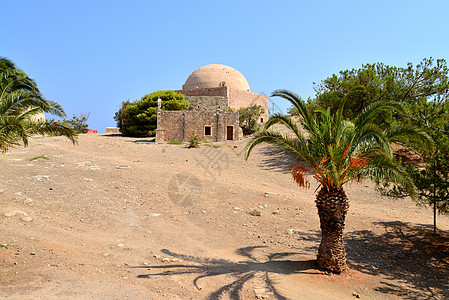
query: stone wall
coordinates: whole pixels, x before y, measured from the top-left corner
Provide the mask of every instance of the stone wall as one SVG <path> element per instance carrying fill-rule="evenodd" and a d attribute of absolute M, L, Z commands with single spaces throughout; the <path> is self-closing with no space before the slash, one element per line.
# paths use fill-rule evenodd
<path fill-rule="evenodd" d="M 228 97 L 229 101 L 229 107 L 236 110 L 240 108 L 245 108 L 251 106 L 255 104 L 260 105 L 264 109 L 264 113 L 260 117 L 259 122 L 264 124 L 268 119 L 268 96 L 246 91 L 239 90 L 233 89 L 228 87 L 227 92 Z M 261 122 L 261 117 L 264 120 Z"/>
<path fill-rule="evenodd" d="M 261 123 L 265 123 L 268 119 L 268 96 L 246 91 L 234 89 L 228 86 L 223 87 L 209 88 L 201 88 L 193 90 L 178 90 L 177 92 L 181 93 L 185 95 L 186 99 L 191 99 L 197 103 L 199 103 L 199 100 L 203 100 L 208 101 L 206 96 L 215 97 L 224 97 L 228 99 L 228 107 L 232 109 L 238 110 L 239 108 L 243 108 L 251 106 L 255 104 L 260 105 L 264 110 L 264 114 L 261 115 L 261 119 L 257 120 Z M 209 103 L 213 107 L 213 110 L 222 105 L 217 105 L 212 101 L 217 101 L 212 99 Z M 205 98 L 190 98 L 193 96 L 202 96 Z M 203 105 L 195 104 L 197 108 L 198 106 L 202 107 Z M 204 107 L 208 105 L 207 103 L 204 103 Z M 192 109 L 196 109 L 191 104 Z"/>
<path fill-rule="evenodd" d="M 224 141 L 227 140 L 227 126 L 233 126 L 232 130 L 233 140 L 238 140 L 240 136 L 238 112 L 220 112 L 187 110 L 189 111 L 159 111 L 157 121 L 156 142 L 163 142 L 176 141 L 187 142 L 192 136 L 196 135 L 200 140 L 208 142 Z M 205 126 L 210 126 L 210 135 L 205 136 Z"/>
<path fill-rule="evenodd" d="M 216 96 L 227 97 L 227 88 L 225 85 L 224 87 L 204 88 L 199 88 L 191 90 L 176 90 L 176 92 L 183 94 L 186 96 Z"/>
<path fill-rule="evenodd" d="M 185 99 L 190 102 L 189 110 L 213 111 L 219 110 L 223 110 L 228 108 L 228 99 L 224 97 L 218 96 L 185 96 Z"/>

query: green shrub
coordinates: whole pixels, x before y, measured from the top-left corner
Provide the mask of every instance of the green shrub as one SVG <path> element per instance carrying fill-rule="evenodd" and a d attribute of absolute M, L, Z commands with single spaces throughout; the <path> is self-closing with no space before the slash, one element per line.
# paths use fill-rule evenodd
<path fill-rule="evenodd" d="M 50 159 L 50 158 L 44 155 L 40 155 L 42 156 L 33 157 L 35 158 L 31 158 L 28 160 L 33 161 L 39 159 L 51 160 Z"/>
<path fill-rule="evenodd" d="M 251 107 L 241 108 L 239 110 L 239 126 L 241 127 L 244 134 L 247 135 L 251 134 L 259 130 L 260 126 L 257 122 L 261 114 L 265 112 L 263 108 L 259 105 L 253 104 L 255 105 L 249 106 Z"/>
<path fill-rule="evenodd" d="M 122 104 L 118 112 L 114 116 L 121 133 L 125 136 L 139 137 L 150 136 L 155 136 L 157 124 L 157 116 L 158 98 L 161 98 L 161 110 L 186 110 L 190 105 L 188 101 L 184 100 L 184 95 L 173 91 L 158 91 L 144 96 L 140 99 L 133 102 L 127 101 L 122 102 Z"/>
<path fill-rule="evenodd" d="M 199 148 L 200 146 L 198 138 L 196 135 L 195 135 L 190 138 L 188 148 Z"/>
<path fill-rule="evenodd" d="M 261 216 L 261 212 L 255 209 L 249 213 L 251 214 L 249 215 L 256 216 Z"/>

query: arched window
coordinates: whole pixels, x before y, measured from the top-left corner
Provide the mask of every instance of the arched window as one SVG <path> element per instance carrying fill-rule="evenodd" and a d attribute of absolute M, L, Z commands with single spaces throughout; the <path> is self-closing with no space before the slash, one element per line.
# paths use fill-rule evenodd
<path fill-rule="evenodd" d="M 219 86 L 221 87 L 225 87 L 226 85 L 227 84 L 223 81 L 222 81 Z"/>

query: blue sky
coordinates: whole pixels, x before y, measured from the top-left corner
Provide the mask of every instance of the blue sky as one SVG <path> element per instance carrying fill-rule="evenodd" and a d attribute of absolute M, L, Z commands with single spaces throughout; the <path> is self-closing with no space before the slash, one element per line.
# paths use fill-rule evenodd
<path fill-rule="evenodd" d="M 0 31 L 0 55 L 11 59 L 22 69 L 35 79 L 46 97 L 61 104 L 69 116 L 90 112 L 89 127 L 104 132 L 106 126 L 115 126 L 113 116 L 122 101 L 139 99 L 144 95 L 157 90 L 180 89 L 187 78 L 194 70 L 204 65 L 215 63 L 228 65 L 237 69 L 246 77 L 253 92 L 269 94 L 279 88 L 290 89 L 305 98 L 314 95 L 313 85 L 341 70 L 359 68 L 362 64 L 380 62 L 390 65 L 403 66 L 410 62 L 416 65 L 424 58 L 433 57 L 449 60 L 449 1 L 284 1 L 215 1 L 59 0 L 0 0 L 2 23 Z M 279 109 L 286 110 L 288 104 L 273 98 Z"/>

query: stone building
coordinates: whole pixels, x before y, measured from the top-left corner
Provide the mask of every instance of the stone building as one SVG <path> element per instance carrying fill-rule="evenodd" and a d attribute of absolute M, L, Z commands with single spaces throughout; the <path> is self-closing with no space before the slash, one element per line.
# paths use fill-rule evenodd
<path fill-rule="evenodd" d="M 232 140 L 238 140 L 242 135 L 239 125 L 239 116 L 236 110 L 256 104 L 262 106 L 264 112 L 261 116 L 259 122 L 264 123 L 268 118 L 268 96 L 251 92 L 246 78 L 238 71 L 228 66 L 217 64 L 210 64 L 202 67 L 194 71 L 187 79 L 181 90 L 176 91 L 185 95 L 185 99 L 190 102 L 189 110 L 180 111 L 164 111 L 158 109 L 156 138 L 156 142 L 181 141 L 187 141 L 195 134 L 200 140 L 210 142 Z"/>

